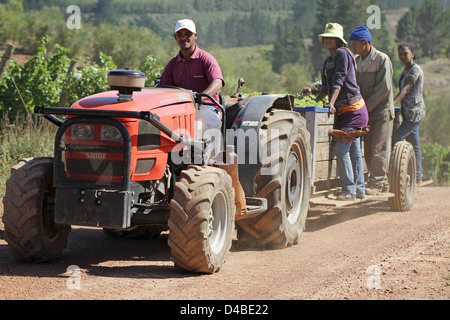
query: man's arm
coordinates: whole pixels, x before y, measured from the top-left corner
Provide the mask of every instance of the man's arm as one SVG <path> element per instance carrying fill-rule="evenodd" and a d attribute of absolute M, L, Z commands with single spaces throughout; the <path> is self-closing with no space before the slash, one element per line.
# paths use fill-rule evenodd
<path fill-rule="evenodd" d="M 306 95 L 311 94 L 317 95 L 320 93 L 322 86 L 322 85 L 321 81 L 318 81 L 306 87 L 302 90 L 302 95 Z"/>
<path fill-rule="evenodd" d="M 217 93 L 220 91 L 223 86 L 223 82 L 222 79 L 213 79 L 213 80 L 210 84 L 202 93 L 204 93 L 209 95 L 212 97 Z M 203 100 L 205 100 L 209 98 L 203 97 Z"/>

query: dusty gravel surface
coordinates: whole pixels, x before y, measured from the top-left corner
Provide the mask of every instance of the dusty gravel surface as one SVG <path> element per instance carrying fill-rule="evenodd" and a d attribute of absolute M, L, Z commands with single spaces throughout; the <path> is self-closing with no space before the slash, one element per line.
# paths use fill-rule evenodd
<path fill-rule="evenodd" d="M 367 202 L 360 206 L 352 206 L 338 209 L 321 206 L 313 206 L 309 213 L 305 230 L 298 245 L 283 250 L 261 251 L 241 251 L 234 245 L 222 270 L 212 275 L 196 275 L 178 272 L 172 264 L 165 234 L 154 240 L 138 239 L 116 239 L 105 236 L 102 230 L 74 227 L 69 237 L 68 246 L 59 260 L 51 264 L 29 264 L 17 262 L 9 254 L 6 242 L 2 238 L 3 226 L 0 222 L 0 299 L 23 299 L 27 300 L 44 299 L 90 299 L 100 300 L 109 299 L 216 300 L 235 299 L 255 300 L 344 299 L 357 300 L 385 299 L 396 300 L 411 299 L 450 300 L 450 218 L 450 188 L 421 187 L 418 191 L 412 212 L 400 213 L 391 211 L 386 201 Z M 68 273 L 67 268 L 72 265 L 79 266 L 79 272 Z"/>

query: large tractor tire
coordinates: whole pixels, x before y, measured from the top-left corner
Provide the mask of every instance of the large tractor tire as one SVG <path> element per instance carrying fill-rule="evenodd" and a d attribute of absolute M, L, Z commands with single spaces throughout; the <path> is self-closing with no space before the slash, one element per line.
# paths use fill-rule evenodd
<path fill-rule="evenodd" d="M 213 273 L 218 271 L 225 262 L 228 253 L 231 247 L 234 230 L 235 209 L 234 198 L 234 191 L 232 184 L 231 177 L 222 169 L 211 167 L 189 166 L 186 170 L 182 171 L 179 182 L 176 183 L 173 198 L 170 204 L 169 229 L 169 236 L 168 243 L 171 249 L 172 259 L 176 267 L 192 272 L 203 273 Z"/>
<path fill-rule="evenodd" d="M 3 200 L 4 206 L 3 222 L 5 227 L 5 239 L 13 256 L 20 261 L 33 262 L 47 262 L 56 260 L 66 246 L 68 235 L 71 227 L 67 225 L 58 225 L 54 223 L 54 214 L 55 196 L 53 186 L 53 159 L 40 157 L 20 160 L 18 164 L 12 168 L 12 173 L 6 184 L 6 193 Z"/>
<path fill-rule="evenodd" d="M 389 199 L 391 210 L 403 212 L 408 211 L 412 208 L 414 201 L 416 189 L 416 162 L 414 148 L 409 142 L 401 141 L 396 143 L 393 149 L 390 160 L 389 169 L 389 175 L 390 191 L 396 195 Z"/>
<path fill-rule="evenodd" d="M 240 247 L 282 248 L 291 246 L 297 243 L 304 228 L 309 206 L 311 183 L 310 175 L 311 161 L 310 136 L 306 128 L 306 121 L 299 113 L 281 110 L 276 110 L 266 113 L 259 131 L 259 154 L 266 155 L 262 162 L 259 170 L 255 177 L 255 185 L 256 197 L 267 199 L 268 205 L 267 211 L 253 218 L 237 220 L 238 239 Z"/>

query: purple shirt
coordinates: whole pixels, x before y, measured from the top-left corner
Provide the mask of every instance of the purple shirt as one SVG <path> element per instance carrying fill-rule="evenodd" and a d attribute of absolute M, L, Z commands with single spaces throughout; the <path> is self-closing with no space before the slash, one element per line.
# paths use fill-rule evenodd
<path fill-rule="evenodd" d="M 339 48 L 333 57 L 329 57 L 325 60 L 322 71 L 322 87 L 321 91 L 331 97 L 332 91 L 336 88 L 340 90 L 339 94 L 335 103 L 336 109 L 343 108 L 356 103 L 360 102 L 362 98 L 359 87 L 356 80 L 356 62 L 354 57 L 350 50 L 346 48 Z M 363 127 L 367 125 L 368 121 L 368 112 L 365 103 L 364 106 L 358 110 L 350 111 L 341 114 L 338 118 L 338 128 L 351 127 Z"/>
<path fill-rule="evenodd" d="M 221 79 L 224 84 L 223 76 L 219 65 L 215 58 L 212 55 L 196 46 L 196 48 L 190 58 L 186 60 L 182 57 L 180 53 L 169 61 L 164 70 L 160 80 L 160 86 L 175 86 L 200 93 L 204 91 L 211 83 L 215 79 Z M 219 93 L 218 93 L 212 97 L 219 103 Z"/>

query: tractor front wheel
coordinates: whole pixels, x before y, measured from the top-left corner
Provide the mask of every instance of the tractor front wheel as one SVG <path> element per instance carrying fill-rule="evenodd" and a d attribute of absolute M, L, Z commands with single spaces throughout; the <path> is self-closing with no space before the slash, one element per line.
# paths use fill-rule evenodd
<path fill-rule="evenodd" d="M 219 270 L 224 263 L 231 246 L 234 229 L 235 208 L 234 199 L 234 190 L 232 186 L 231 177 L 222 169 L 211 167 L 189 166 L 186 170 L 182 171 L 179 182 L 176 183 L 173 198 L 170 204 L 169 229 L 169 236 L 168 243 L 171 249 L 172 259 L 176 266 L 187 271 L 202 273 L 213 273 Z"/>
<path fill-rule="evenodd" d="M 40 157 L 20 160 L 18 164 L 12 168 L 12 173 L 6 184 L 6 193 L 3 200 L 4 206 L 3 222 L 5 227 L 5 239 L 13 256 L 19 260 L 29 262 L 46 262 L 56 260 L 66 246 L 70 226 L 54 224 L 54 212 L 55 198 L 53 186 L 53 159 Z"/>

